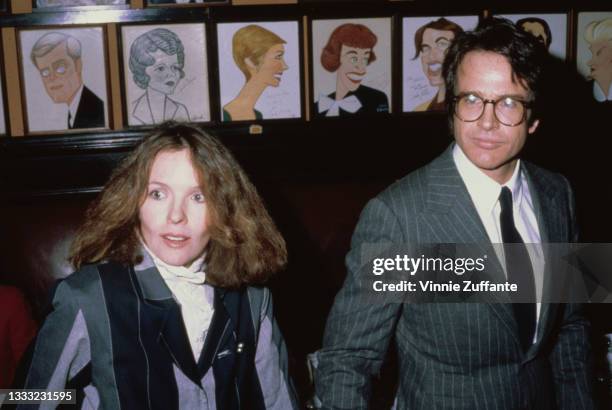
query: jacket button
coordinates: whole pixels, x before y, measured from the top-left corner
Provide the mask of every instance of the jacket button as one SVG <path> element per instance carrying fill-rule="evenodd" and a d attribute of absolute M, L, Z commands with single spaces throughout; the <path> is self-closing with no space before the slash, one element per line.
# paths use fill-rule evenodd
<path fill-rule="evenodd" d="M 242 353 L 242 352 L 244 348 L 244 344 L 245 343 L 241 342 L 239 344 L 238 342 L 237 349 L 237 353 Z"/>

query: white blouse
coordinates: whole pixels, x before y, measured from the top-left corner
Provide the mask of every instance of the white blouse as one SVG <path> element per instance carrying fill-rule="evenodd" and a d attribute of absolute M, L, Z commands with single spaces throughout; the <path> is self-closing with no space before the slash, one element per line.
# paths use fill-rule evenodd
<path fill-rule="evenodd" d="M 150 249 L 143 244 L 146 250 L 151 256 L 162 277 L 169 288 L 180 307 L 189 340 L 196 362 L 201 354 L 207 332 L 211 322 L 214 311 L 213 301 L 214 291 L 212 287 L 204 284 L 205 280 L 204 263 L 205 254 L 198 258 L 188 267 L 168 265 L 152 253 Z"/>

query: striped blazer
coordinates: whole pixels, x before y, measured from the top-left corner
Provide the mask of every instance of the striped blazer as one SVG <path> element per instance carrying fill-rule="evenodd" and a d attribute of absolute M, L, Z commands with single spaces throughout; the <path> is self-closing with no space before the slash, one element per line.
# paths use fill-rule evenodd
<path fill-rule="evenodd" d="M 318 367 L 315 373 L 316 394 L 325 409 L 361 409 L 369 407 L 371 378 L 378 374 L 390 343 L 395 343 L 398 357 L 399 378 L 395 404 L 400 409 L 580 409 L 593 408 L 589 365 L 590 349 L 588 341 L 589 326 L 578 305 L 542 304 L 536 342 L 524 353 L 519 342 L 518 329 L 511 305 L 502 303 L 434 303 L 412 304 L 388 303 L 360 303 L 358 273 L 362 267 L 360 248 L 367 243 L 465 243 L 490 244 L 487 234 L 453 160 L 452 145 L 442 155 L 429 164 L 398 181 L 369 202 L 363 211 L 352 239 L 351 249 L 346 259 L 348 273 L 343 287 L 337 295 L 327 322 L 322 349 L 317 353 Z M 542 242 L 571 242 L 576 240 L 573 196 L 568 182 L 562 177 L 522 161 L 535 207 Z"/>
<path fill-rule="evenodd" d="M 133 268 L 112 263 L 86 266 L 59 283 L 54 290 L 52 311 L 46 318 L 35 341 L 25 381 L 25 388 L 55 390 L 66 388 L 76 388 L 79 409 L 274 409 L 283 410 L 298 408 L 287 372 L 287 354 L 284 342 L 272 314 L 272 299 L 268 289 L 251 287 L 238 290 L 210 289 L 214 296 L 214 313 L 199 360 L 195 361 L 186 332 L 180 309 L 149 255 L 145 253 L 143 262 Z"/>

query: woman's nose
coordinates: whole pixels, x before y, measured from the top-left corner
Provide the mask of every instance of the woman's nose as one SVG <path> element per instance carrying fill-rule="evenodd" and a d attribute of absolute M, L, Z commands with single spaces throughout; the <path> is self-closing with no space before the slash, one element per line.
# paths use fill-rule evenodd
<path fill-rule="evenodd" d="M 181 203 L 177 201 L 174 201 L 171 205 L 169 212 L 168 217 L 169 222 L 176 224 L 183 222 L 185 219 L 185 213 L 183 207 Z"/>

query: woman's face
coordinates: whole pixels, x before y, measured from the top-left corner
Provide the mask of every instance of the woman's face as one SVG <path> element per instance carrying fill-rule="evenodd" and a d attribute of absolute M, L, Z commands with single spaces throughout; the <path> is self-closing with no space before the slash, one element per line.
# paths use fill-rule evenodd
<path fill-rule="evenodd" d="M 172 94 L 181 78 L 181 72 L 182 68 L 179 64 L 177 54 L 168 55 L 160 49 L 150 54 L 155 60 L 154 64 L 145 68 L 145 72 L 150 78 L 148 86 L 150 88 L 164 94 Z"/>
<path fill-rule="evenodd" d="M 140 208 L 139 215 L 141 236 L 149 249 L 160 259 L 167 264 L 177 266 L 186 266 L 202 255 L 209 241 L 207 204 L 200 185 L 198 176 L 193 166 L 190 153 L 187 149 L 177 151 L 163 151 L 157 154 L 151 167 L 145 199 Z"/>
<path fill-rule="evenodd" d="M 282 74 L 288 67 L 284 59 L 284 44 L 278 44 L 271 47 L 264 55 L 261 59 L 261 61 L 255 72 L 255 76 L 269 86 L 278 87 L 280 83 Z"/>
<path fill-rule="evenodd" d="M 369 63 L 371 52 L 371 48 L 362 48 L 352 47 L 342 44 L 340 52 L 340 65 L 337 71 L 337 81 L 341 82 L 346 89 L 350 91 L 354 91 L 359 87 L 367 72 L 367 67 Z"/>

